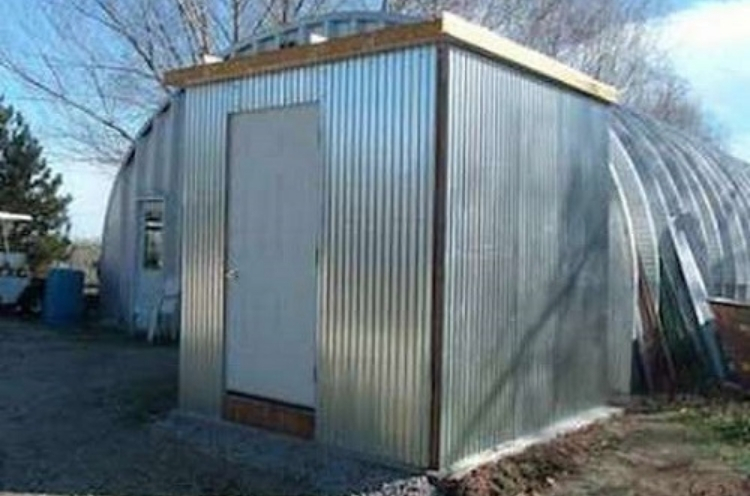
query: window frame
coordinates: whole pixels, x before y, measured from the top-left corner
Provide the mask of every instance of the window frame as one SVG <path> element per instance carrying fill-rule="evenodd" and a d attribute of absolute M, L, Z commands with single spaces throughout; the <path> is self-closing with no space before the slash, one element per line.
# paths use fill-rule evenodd
<path fill-rule="evenodd" d="M 138 250 L 139 252 L 139 269 L 150 272 L 158 272 L 164 270 L 165 260 L 165 253 L 166 203 L 164 198 L 160 197 L 139 198 L 138 218 L 139 242 Z M 158 213 L 159 215 L 152 218 L 148 215 Z M 152 237 L 156 235 L 156 242 L 152 243 Z"/>

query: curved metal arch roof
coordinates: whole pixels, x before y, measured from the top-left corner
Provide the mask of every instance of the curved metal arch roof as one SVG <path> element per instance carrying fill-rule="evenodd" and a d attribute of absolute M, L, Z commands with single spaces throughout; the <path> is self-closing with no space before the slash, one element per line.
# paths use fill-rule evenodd
<path fill-rule="evenodd" d="M 240 41 L 223 54 L 223 58 L 227 59 L 239 55 L 245 55 L 261 51 L 278 49 L 288 43 L 299 44 L 308 44 L 314 42 L 309 35 L 313 34 L 328 39 L 376 30 L 389 26 L 414 23 L 424 21 L 424 17 L 416 17 L 393 13 L 377 11 L 342 11 L 316 16 L 304 17 L 294 22 L 265 29 Z"/>
<path fill-rule="evenodd" d="M 643 274 L 645 281 L 650 289 L 655 310 L 659 311 L 659 301 L 658 296 L 661 283 L 661 277 L 659 265 L 658 233 L 646 189 L 637 172 L 633 162 L 633 158 L 628 153 L 622 141 L 614 129 L 610 126 L 610 173 L 618 190 L 623 210 L 627 212 L 627 220 L 632 238 L 636 248 L 636 265 Z"/>
<path fill-rule="evenodd" d="M 629 157 L 624 166 L 637 176 L 641 188 L 647 193 L 648 213 L 639 205 L 629 205 L 635 223 L 653 222 L 655 228 L 651 242 L 659 247 L 661 238 L 668 234 L 676 219 L 680 218 L 680 228 L 687 238 L 704 282 L 711 295 L 740 299 L 748 298 L 747 287 L 750 283 L 750 166 L 656 120 L 617 106 L 613 111 L 611 126 L 615 137 Z M 645 267 L 652 280 L 658 267 Z"/>
<path fill-rule="evenodd" d="M 707 252 L 720 254 L 713 258 L 721 258 L 720 230 L 715 223 L 714 203 L 710 195 L 707 202 L 699 202 L 697 198 L 706 198 L 705 189 L 699 182 L 689 184 L 686 176 L 691 162 L 684 161 L 671 145 L 649 121 L 644 121 L 638 116 L 632 116 L 630 126 L 641 133 L 641 141 L 647 142 L 654 154 L 650 161 L 638 164 L 642 175 L 652 173 L 655 182 L 664 194 L 664 202 L 662 206 L 665 210 L 664 214 L 657 217 L 661 220 L 660 227 L 663 233 L 671 219 L 684 213 L 688 213 L 703 220 L 687 231 L 687 235 L 695 247 L 694 251 L 700 267 L 706 269 L 708 261 Z"/>

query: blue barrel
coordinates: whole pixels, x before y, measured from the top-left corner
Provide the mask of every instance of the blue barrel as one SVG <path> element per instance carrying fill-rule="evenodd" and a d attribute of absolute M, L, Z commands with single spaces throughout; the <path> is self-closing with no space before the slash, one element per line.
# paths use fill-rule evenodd
<path fill-rule="evenodd" d="M 63 269 L 51 269 L 46 278 L 43 309 L 43 320 L 46 324 L 54 326 L 73 326 L 81 322 L 84 310 L 84 274 L 81 270 Z"/>

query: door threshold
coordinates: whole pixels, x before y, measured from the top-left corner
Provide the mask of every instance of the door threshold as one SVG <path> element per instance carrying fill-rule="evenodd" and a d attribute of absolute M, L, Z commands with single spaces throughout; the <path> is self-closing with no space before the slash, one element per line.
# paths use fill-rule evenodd
<path fill-rule="evenodd" d="M 306 439 L 313 439 L 315 427 L 315 413 L 314 409 L 290 404 L 270 399 L 253 396 L 235 392 L 227 391 L 224 397 L 223 418 L 229 421 L 247 425 Z"/>

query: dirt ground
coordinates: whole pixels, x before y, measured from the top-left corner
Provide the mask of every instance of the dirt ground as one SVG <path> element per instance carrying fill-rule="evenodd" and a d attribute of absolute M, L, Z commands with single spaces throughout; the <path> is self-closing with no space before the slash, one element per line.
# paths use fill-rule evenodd
<path fill-rule="evenodd" d="M 161 434 L 152 426 L 176 404 L 177 347 L 173 346 L 150 346 L 117 334 L 93 329 L 76 333 L 46 330 L 39 325 L 0 319 L 0 496 L 28 494 L 162 495 L 219 494 L 287 494 L 305 492 L 299 487 L 216 454 L 194 449 Z M 553 496 L 571 495 L 716 496 L 750 495 L 750 402 L 692 400 L 687 402 L 647 405 L 611 421 L 597 425 L 479 469 L 456 482 L 423 478 L 416 484 L 395 480 L 390 486 L 369 495 L 522 495 Z"/>
<path fill-rule="evenodd" d="M 534 447 L 521 454 L 478 469 L 462 479 L 445 483 L 445 492 L 452 495 L 510 495 L 560 496 L 567 495 L 600 496 L 746 496 L 750 494 L 750 403 L 690 401 L 692 402 L 662 405 L 644 412 L 630 412 L 618 418 L 557 439 L 547 445 Z"/>

